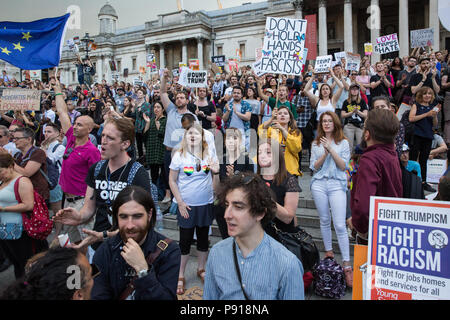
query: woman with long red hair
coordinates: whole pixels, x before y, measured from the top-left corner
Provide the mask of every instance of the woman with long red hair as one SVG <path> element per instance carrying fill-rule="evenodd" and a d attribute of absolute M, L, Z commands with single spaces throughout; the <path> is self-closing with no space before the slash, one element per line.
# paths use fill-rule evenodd
<path fill-rule="evenodd" d="M 345 171 L 351 155 L 348 141 L 344 135 L 340 120 L 334 112 L 328 111 L 321 114 L 318 125 L 317 136 L 312 145 L 311 154 L 310 167 L 313 172 L 313 176 L 311 182 L 311 189 L 313 198 L 320 217 L 320 226 L 326 252 L 325 256 L 334 258 L 332 243 L 331 222 L 330 209 L 342 256 L 343 264 L 347 285 L 352 286 L 353 273 L 350 261 L 350 256 L 349 241 L 346 226 L 346 202 L 347 180 Z"/>

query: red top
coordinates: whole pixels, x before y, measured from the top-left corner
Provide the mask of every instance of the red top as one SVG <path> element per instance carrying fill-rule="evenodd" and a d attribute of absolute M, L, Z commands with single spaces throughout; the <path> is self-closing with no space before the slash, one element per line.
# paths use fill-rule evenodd
<path fill-rule="evenodd" d="M 351 194 L 352 223 L 356 230 L 361 233 L 368 233 L 369 221 L 370 196 L 376 196 L 402 198 L 403 194 L 402 174 L 398 157 L 393 144 L 378 144 L 367 148 L 360 159 L 358 172 L 353 177 L 354 184 Z"/>

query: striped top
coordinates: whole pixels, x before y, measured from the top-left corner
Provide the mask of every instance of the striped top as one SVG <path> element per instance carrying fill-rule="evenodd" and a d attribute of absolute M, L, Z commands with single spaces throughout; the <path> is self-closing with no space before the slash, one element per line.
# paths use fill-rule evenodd
<path fill-rule="evenodd" d="M 251 300 L 304 300 L 303 268 L 299 259 L 273 238 L 265 233 L 259 246 L 252 251 L 245 259 L 236 242 L 236 253 L 245 291 Z M 204 300 L 245 300 L 236 272 L 233 255 L 233 237 L 229 237 L 213 246 L 210 252 L 207 263 L 203 297 Z"/>

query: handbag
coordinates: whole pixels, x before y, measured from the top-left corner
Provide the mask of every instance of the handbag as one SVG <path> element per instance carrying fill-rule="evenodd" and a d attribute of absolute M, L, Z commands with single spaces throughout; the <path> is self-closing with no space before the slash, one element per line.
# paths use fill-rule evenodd
<path fill-rule="evenodd" d="M 274 222 L 271 222 L 270 226 L 274 229 L 276 236 L 276 240 L 278 241 L 297 257 L 302 263 L 305 272 L 312 270 L 313 268 L 320 260 L 319 252 L 314 241 L 313 240 L 311 235 L 301 228 L 299 226 L 295 227 L 296 231 L 294 232 L 285 232 L 277 228 Z"/>

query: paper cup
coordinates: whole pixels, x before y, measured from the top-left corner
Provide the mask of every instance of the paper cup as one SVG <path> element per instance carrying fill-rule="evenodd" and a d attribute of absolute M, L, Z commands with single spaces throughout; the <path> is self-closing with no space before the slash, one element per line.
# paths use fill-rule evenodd
<path fill-rule="evenodd" d="M 61 234 L 63 235 L 58 235 L 58 237 L 59 243 L 61 247 L 66 247 L 70 244 L 70 240 L 68 234 Z"/>

